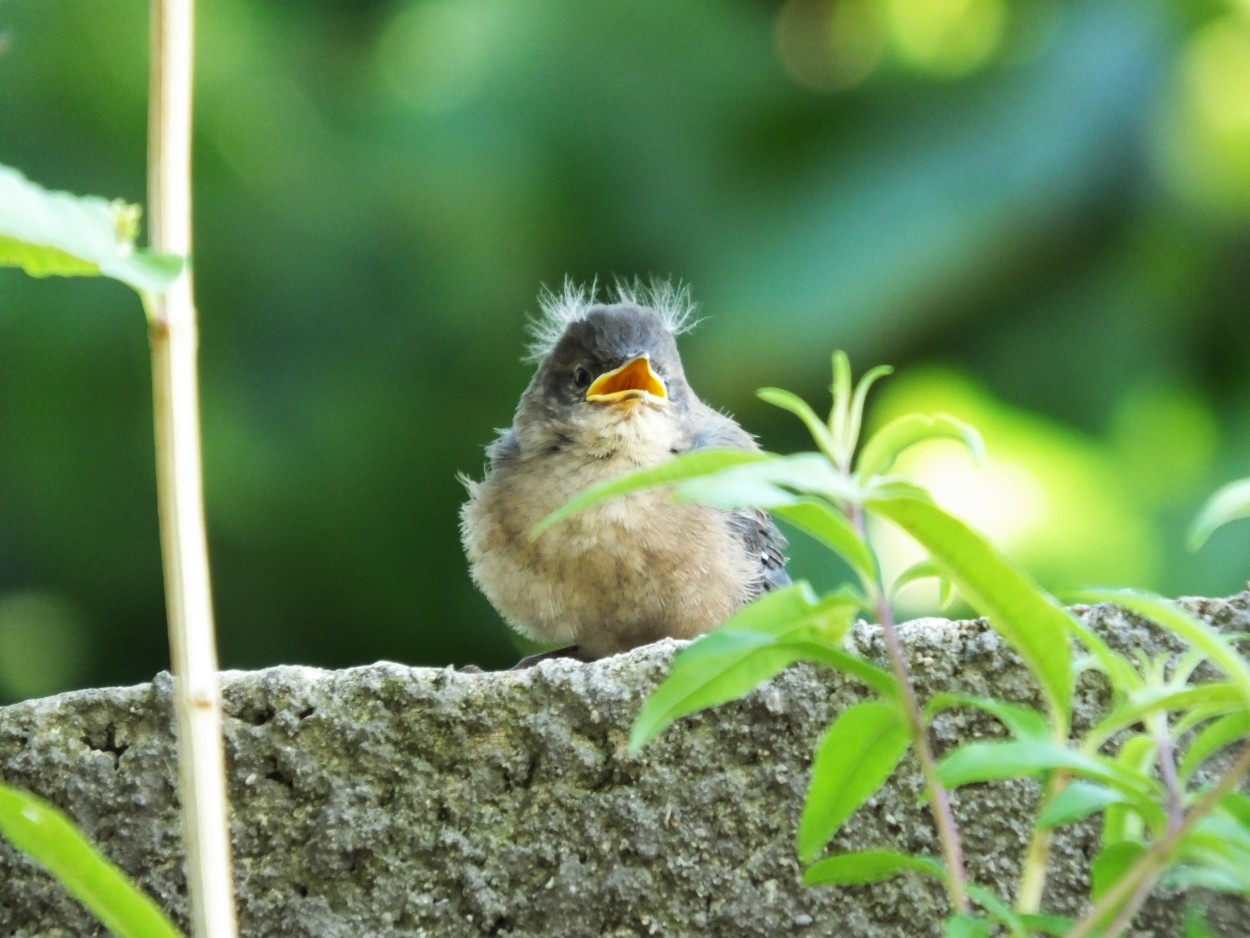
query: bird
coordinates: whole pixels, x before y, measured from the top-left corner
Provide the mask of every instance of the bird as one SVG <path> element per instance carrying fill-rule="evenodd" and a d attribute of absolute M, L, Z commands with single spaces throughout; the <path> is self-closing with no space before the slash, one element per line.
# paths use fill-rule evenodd
<path fill-rule="evenodd" d="M 757 441 L 731 418 L 701 401 L 687 382 L 675 338 L 696 324 L 689 288 L 667 281 L 617 281 L 600 303 L 598 287 L 566 281 L 561 291 L 543 290 L 527 358 L 538 366 L 517 407 L 512 425 L 487 447 L 489 465 L 481 482 L 461 476 L 470 496 L 461 509 L 461 534 L 473 581 L 512 628 L 538 642 L 568 646 L 551 653 L 591 662 L 667 637 L 690 640 L 714 628 L 763 592 L 788 585 L 784 537 L 766 511 L 751 509 L 730 510 L 673 500 L 670 489 L 654 488 L 598 503 L 563 521 L 535 539 L 530 533 L 547 515 L 590 486 L 708 447 L 759 452 Z"/>

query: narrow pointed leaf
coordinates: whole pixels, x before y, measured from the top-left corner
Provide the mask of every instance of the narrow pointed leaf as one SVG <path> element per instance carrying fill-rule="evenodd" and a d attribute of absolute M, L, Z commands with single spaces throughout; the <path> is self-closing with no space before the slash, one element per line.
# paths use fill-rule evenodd
<path fill-rule="evenodd" d="M 0 164 L 0 266 L 17 266 L 33 276 L 110 276 L 140 291 L 159 292 L 168 288 L 182 271 L 183 261 L 179 258 L 136 249 L 139 208 L 127 203 L 46 190 L 13 169 Z"/>
<path fill-rule="evenodd" d="M 152 900 L 129 881 L 121 871 L 95 848 L 60 810 L 28 793 L 0 784 L 0 830 L 16 847 L 50 872 L 114 934 L 122 938 L 176 938 L 180 933 Z"/>
<path fill-rule="evenodd" d="M 682 500 L 699 502 L 724 508 L 753 507 L 770 508 L 795 502 L 802 495 L 815 495 L 828 500 L 857 500 L 862 494 L 851 480 L 836 471 L 828 459 L 819 453 L 806 452 L 785 456 L 771 456 L 766 460 L 728 467 L 714 474 L 683 482 L 678 489 L 678 497 Z"/>
<path fill-rule="evenodd" d="M 1042 809 L 1035 822 L 1040 829 L 1048 829 L 1081 820 L 1114 804 L 1125 804 L 1128 800 L 1124 794 L 1110 787 L 1096 783 L 1078 780 L 1070 783 Z"/>
<path fill-rule="evenodd" d="M 884 365 L 874 367 L 864 374 L 856 385 L 849 409 L 849 422 L 846 432 L 848 448 L 848 455 L 858 447 L 863 423 L 863 414 L 868 393 L 872 386 L 879 380 L 894 373 L 892 367 Z"/>
<path fill-rule="evenodd" d="M 921 544 L 965 598 L 973 605 L 1023 658 L 1040 683 L 1049 704 L 1056 737 L 1066 737 L 1072 698 L 1072 650 L 1068 633 L 1074 617 L 1019 568 L 993 548 L 983 536 L 933 504 L 917 499 L 903 497 L 895 498 L 874 498 L 867 507 L 894 523 Z"/>
<path fill-rule="evenodd" d="M 1049 737 L 1048 729 L 1044 716 L 1033 708 L 996 699 L 958 693 L 943 692 L 933 695 L 925 709 L 925 713 L 930 718 L 943 710 L 963 706 L 979 709 L 995 717 L 1017 738 L 1045 740 Z"/>
<path fill-rule="evenodd" d="M 1013 938 L 1031 938 L 1030 932 L 1023 920 L 1002 898 L 992 891 L 975 883 L 967 883 L 968 896 L 989 913 L 990 918 L 1004 926 Z"/>
<path fill-rule="evenodd" d="M 862 481 L 887 473 L 901 454 L 916 444 L 939 439 L 948 439 L 964 443 L 975 462 L 980 463 L 984 458 L 984 444 L 980 435 L 973 427 L 945 414 L 929 415 L 911 414 L 896 419 L 873 434 L 863 446 L 856 464 L 856 476 Z"/>
<path fill-rule="evenodd" d="M 822 543 L 847 562 L 864 582 L 876 582 L 876 564 L 872 554 L 848 519 L 826 503 L 808 498 L 783 506 L 773 506 L 768 508 L 775 516 L 788 522 Z"/>
<path fill-rule="evenodd" d="M 595 504 L 612 498 L 653 487 L 673 484 L 711 474 L 731 466 L 767 461 L 770 457 L 763 453 L 724 449 L 704 449 L 682 454 L 658 466 L 641 470 L 592 487 L 579 494 L 542 520 L 529 535 L 535 540 L 554 525 Z"/>
<path fill-rule="evenodd" d="M 804 400 L 791 392 L 777 388 L 764 388 L 757 391 L 757 396 L 766 402 L 792 413 L 803 422 L 820 450 L 831 460 L 836 461 L 838 457 L 836 444 L 828 426 L 821 420 Z"/>
<path fill-rule="evenodd" d="M 1250 478 L 1235 481 L 1224 486 L 1215 492 L 1202 507 L 1192 523 L 1187 535 L 1187 543 L 1190 550 L 1197 551 L 1216 529 L 1234 520 L 1250 517 Z"/>
<path fill-rule="evenodd" d="M 818 600 L 808 583 L 803 582 L 766 594 L 729 619 L 724 625 L 693 643 L 675 656 L 670 674 L 646 700 L 631 730 L 630 749 L 635 754 L 674 721 L 686 715 L 741 697 L 791 664 L 808 656 L 811 645 L 835 645 L 850 627 L 857 605 L 841 594 Z"/>
<path fill-rule="evenodd" d="M 897 575 L 889 587 L 890 597 L 896 597 L 903 588 L 912 583 L 927 579 L 936 579 L 939 593 L 939 606 L 945 608 L 949 605 L 954 596 L 953 586 L 933 562 L 929 560 L 922 560 L 910 566 Z"/>
<path fill-rule="evenodd" d="M 973 783 L 1020 777 L 1036 777 L 1047 771 L 1060 769 L 1068 771 L 1079 777 L 1107 785 L 1122 793 L 1134 808 L 1153 821 L 1162 821 L 1162 810 L 1156 802 L 1157 783 L 1150 781 L 1104 757 L 1088 755 L 1054 742 L 1031 739 L 996 742 L 974 742 L 963 745 L 940 760 L 937 767 L 938 776 L 943 783 L 952 788 Z"/>
<path fill-rule="evenodd" d="M 943 938 L 993 938 L 997 927 L 994 922 L 987 918 L 966 913 L 959 913 L 949 917 L 944 924 L 943 933 Z"/>
<path fill-rule="evenodd" d="M 872 883 L 890 879 L 905 872 L 917 872 L 945 882 L 946 873 L 942 864 L 933 858 L 911 855 L 889 850 L 868 850 L 841 854 L 817 861 L 804 872 L 803 885 L 844 885 Z"/>
<path fill-rule="evenodd" d="M 813 764 L 811 781 L 798 832 L 798 854 L 805 863 L 814 859 L 850 816 L 889 779 L 910 745 L 910 739 L 898 705 L 879 701 L 866 701 L 848 708 L 837 717 L 818 745 Z"/>

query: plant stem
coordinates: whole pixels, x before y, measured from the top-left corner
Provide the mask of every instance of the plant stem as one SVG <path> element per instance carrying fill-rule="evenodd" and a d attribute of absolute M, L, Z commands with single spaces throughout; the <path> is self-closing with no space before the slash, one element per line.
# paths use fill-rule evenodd
<path fill-rule="evenodd" d="M 948 792 L 937 776 L 936 763 L 894 619 L 883 583 L 878 581 L 876 592 L 876 610 L 894 675 L 900 686 L 909 730 L 930 798 L 935 822 L 948 872 L 947 889 L 952 911 L 965 914 L 969 909 L 962 847 Z M 851 504 L 849 511 L 850 517 L 862 540 L 867 540 L 863 510 L 859 504 Z"/>
<path fill-rule="evenodd" d="M 1015 905 L 1017 911 L 1023 913 L 1035 913 L 1040 910 L 1049 864 L 1051 847 L 1053 842 L 1053 831 L 1034 826 L 1023 865 Z M 1043 807 L 1060 794 L 1068 784 L 1069 776 L 1062 772 L 1052 772 L 1040 803 Z"/>
<path fill-rule="evenodd" d="M 232 883 L 221 721 L 221 703 L 211 603 L 202 491 L 197 364 L 197 327 L 189 266 L 166 293 L 146 296 L 152 357 L 159 512 L 179 749 L 179 780 L 193 934 L 198 938 L 230 938 L 236 933 Z M 191 198 L 190 175 L 193 24 L 193 0 L 152 0 L 149 153 L 149 207 L 154 250 L 191 257 Z"/>
<path fill-rule="evenodd" d="M 1199 821 L 1215 807 L 1224 796 L 1234 789 L 1250 769 L 1250 745 L 1248 745 L 1233 764 L 1220 778 L 1218 782 L 1185 816 L 1181 823 L 1152 845 L 1101 898 L 1067 936 L 1067 938 L 1083 938 L 1093 933 L 1121 902 L 1128 900 L 1114 922 L 1120 929 L 1130 923 L 1158 877 L 1162 872 L 1170 854 Z M 1110 938 L 1116 934 L 1116 930 L 1108 930 L 1105 934 Z"/>

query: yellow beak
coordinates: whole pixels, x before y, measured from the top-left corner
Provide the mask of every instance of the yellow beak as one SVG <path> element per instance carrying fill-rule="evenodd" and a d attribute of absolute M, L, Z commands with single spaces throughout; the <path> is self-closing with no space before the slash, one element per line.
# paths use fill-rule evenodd
<path fill-rule="evenodd" d="M 642 355 L 623 365 L 596 378 L 587 390 L 585 400 L 594 403 L 620 403 L 645 399 L 649 397 L 664 400 L 668 399 L 666 386 L 650 367 L 648 356 Z"/>

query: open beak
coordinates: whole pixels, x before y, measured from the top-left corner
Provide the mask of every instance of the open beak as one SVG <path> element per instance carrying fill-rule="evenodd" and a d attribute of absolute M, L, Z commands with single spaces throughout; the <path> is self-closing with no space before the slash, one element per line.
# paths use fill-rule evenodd
<path fill-rule="evenodd" d="M 668 398 L 666 386 L 650 367 L 648 356 L 642 355 L 611 371 L 597 377 L 587 390 L 585 400 L 592 403 L 621 403 L 641 400 L 664 401 Z"/>

